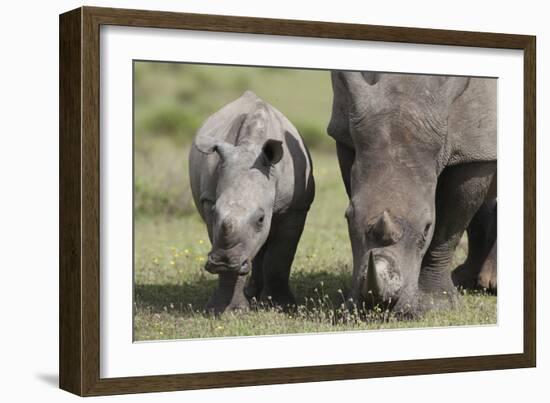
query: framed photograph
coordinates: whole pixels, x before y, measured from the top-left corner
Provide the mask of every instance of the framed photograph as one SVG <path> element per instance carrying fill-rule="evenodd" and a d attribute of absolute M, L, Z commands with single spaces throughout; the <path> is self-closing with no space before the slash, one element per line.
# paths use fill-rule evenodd
<path fill-rule="evenodd" d="M 84 396 L 531 367 L 536 365 L 536 273 L 535 36 L 84 7 L 60 15 L 60 388 Z"/>

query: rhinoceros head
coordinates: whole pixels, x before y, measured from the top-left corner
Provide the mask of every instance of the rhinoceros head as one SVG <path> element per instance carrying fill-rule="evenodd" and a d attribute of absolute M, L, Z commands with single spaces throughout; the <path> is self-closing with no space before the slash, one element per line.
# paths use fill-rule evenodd
<path fill-rule="evenodd" d="M 232 273 L 247 274 L 251 268 L 251 262 L 265 242 L 269 234 L 276 194 L 276 166 L 283 157 L 283 142 L 274 136 L 270 136 L 268 122 L 268 111 L 261 107 L 257 113 L 242 117 L 232 124 L 236 128 L 234 136 L 229 136 L 235 144 L 222 140 L 209 141 L 204 139 L 198 141 L 204 152 L 215 152 L 219 158 L 215 200 L 202 200 L 204 208 L 209 209 L 210 222 L 209 226 L 212 248 L 208 255 L 206 269 L 212 273 Z"/>
<path fill-rule="evenodd" d="M 234 146 L 227 143 L 220 144 L 214 148 L 221 160 L 215 203 L 211 206 L 212 212 L 212 249 L 208 255 L 207 270 L 214 273 L 222 271 L 235 271 L 241 274 L 247 274 L 251 268 L 251 261 L 265 242 L 269 233 L 275 198 L 275 183 L 270 171 L 272 166 L 282 158 L 282 149 L 281 142 L 277 140 L 267 140 L 261 148 L 241 146 Z"/>
<path fill-rule="evenodd" d="M 346 212 L 353 253 L 354 271 L 352 299 L 368 304 L 384 302 L 405 310 L 413 309 L 417 301 L 419 276 L 422 260 L 432 238 L 435 219 L 435 196 L 438 176 L 442 169 L 441 162 L 445 152 L 446 122 L 449 105 L 463 91 L 467 81 L 442 80 L 437 77 L 394 75 L 365 75 L 361 73 L 340 73 L 339 80 L 346 90 L 349 110 L 349 129 L 355 151 L 355 158 L 351 171 L 351 187 L 350 202 Z"/>

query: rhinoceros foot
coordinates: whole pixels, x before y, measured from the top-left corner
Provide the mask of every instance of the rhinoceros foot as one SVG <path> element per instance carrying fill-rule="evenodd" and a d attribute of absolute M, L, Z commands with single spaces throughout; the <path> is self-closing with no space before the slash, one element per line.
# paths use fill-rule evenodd
<path fill-rule="evenodd" d="M 476 286 L 477 276 L 478 270 L 469 264 L 464 263 L 456 268 L 452 273 L 452 279 L 455 286 L 460 288 L 467 289 L 474 289 Z"/>

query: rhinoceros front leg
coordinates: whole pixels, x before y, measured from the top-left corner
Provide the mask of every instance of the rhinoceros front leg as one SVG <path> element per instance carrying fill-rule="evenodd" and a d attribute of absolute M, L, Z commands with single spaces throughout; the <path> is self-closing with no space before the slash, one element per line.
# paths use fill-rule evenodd
<path fill-rule="evenodd" d="M 263 261 L 263 288 L 261 294 L 261 300 L 265 302 L 269 301 L 277 306 L 288 307 L 296 304 L 295 298 L 291 291 L 289 284 L 290 271 L 297 247 L 299 241 L 304 227 L 307 211 L 291 211 L 276 219 L 272 226 L 272 231 L 268 239 Z"/>
<path fill-rule="evenodd" d="M 496 168 L 496 163 L 490 162 L 472 163 L 446 168 L 440 176 L 436 193 L 436 225 L 431 243 L 423 260 L 419 281 L 420 291 L 438 297 L 449 297 L 450 301 L 455 302 L 455 290 L 451 275 L 450 265 L 456 248 L 465 230 L 473 217 L 487 197 Z"/>

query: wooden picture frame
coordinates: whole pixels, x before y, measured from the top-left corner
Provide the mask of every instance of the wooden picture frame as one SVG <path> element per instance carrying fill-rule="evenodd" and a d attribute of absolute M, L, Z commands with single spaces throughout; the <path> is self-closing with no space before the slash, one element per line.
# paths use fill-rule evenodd
<path fill-rule="evenodd" d="M 535 282 L 536 260 L 536 169 L 535 133 L 536 91 L 536 42 L 534 36 L 366 25 L 193 14 L 152 11 L 83 7 L 60 15 L 60 304 L 60 388 L 84 396 L 304 382 L 517 368 L 536 366 L 536 291 Z M 110 25 L 209 31 L 377 41 L 524 50 L 524 260 L 523 353 L 498 355 L 299 367 L 116 378 L 100 378 L 99 252 L 100 242 L 100 174 L 99 119 L 100 29 L 101 25 Z"/>

